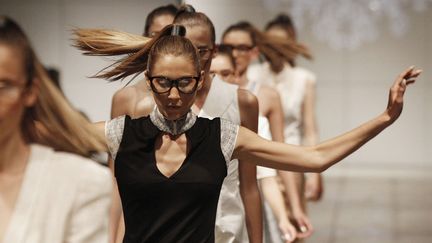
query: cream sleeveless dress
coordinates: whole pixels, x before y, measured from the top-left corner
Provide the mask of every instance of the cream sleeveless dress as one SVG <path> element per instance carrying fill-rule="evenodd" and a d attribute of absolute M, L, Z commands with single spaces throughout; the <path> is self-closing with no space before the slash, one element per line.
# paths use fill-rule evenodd
<path fill-rule="evenodd" d="M 306 90 L 307 81 L 316 82 L 316 77 L 312 72 L 300 67 L 291 67 L 287 64 L 280 73 L 276 74 L 272 72 L 268 63 L 261 64 L 255 64 L 248 68 L 248 77 L 251 81 L 260 82 L 264 82 L 278 90 L 280 95 L 284 114 L 284 134 L 285 142 L 291 144 L 300 145 L 302 142 L 302 107 Z"/>
<path fill-rule="evenodd" d="M 216 218 L 215 235 L 215 243 L 245 243 L 249 242 L 245 218 L 245 213 L 243 203 L 240 194 L 239 183 L 238 160 L 234 160 L 228 169 L 228 173 L 223 183 L 219 199 Z M 208 118 L 220 117 L 239 125 L 241 123 L 237 92 L 238 86 L 224 82 L 216 76 L 213 81 L 205 102 L 198 116 Z"/>
<path fill-rule="evenodd" d="M 276 74 L 272 72 L 268 63 L 262 63 L 249 66 L 247 76 L 250 82 L 264 83 L 273 87 L 278 91 L 281 98 L 281 101 L 284 114 L 284 141 L 289 144 L 300 145 L 302 142 L 302 107 L 306 90 L 307 81 L 316 82 L 316 77 L 312 72 L 300 67 L 292 67 L 286 64 L 280 73 Z M 265 215 L 266 219 L 265 230 L 265 236 L 266 242 L 281 243 L 284 241 L 280 238 L 280 234 L 273 213 L 265 206 Z"/>
<path fill-rule="evenodd" d="M 276 218 L 267 202 L 263 199 L 263 234 L 265 243 L 283 243 L 281 238 L 281 234 L 278 227 L 278 223 Z M 258 135 L 268 140 L 272 140 L 269 120 L 260 114 L 259 118 L 258 131 Z M 259 166 L 257 166 L 257 178 L 258 180 L 270 177 L 274 177 L 277 176 L 277 170 L 270 168 Z M 262 84 L 257 80 L 250 80 L 248 84 L 247 89 L 256 95 L 257 95 Z"/>

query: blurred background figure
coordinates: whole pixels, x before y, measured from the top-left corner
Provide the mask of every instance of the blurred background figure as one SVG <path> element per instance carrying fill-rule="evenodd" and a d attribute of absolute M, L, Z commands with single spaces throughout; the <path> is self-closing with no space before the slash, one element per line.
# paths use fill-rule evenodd
<path fill-rule="evenodd" d="M 292 142 L 296 144 L 312 145 L 317 143 L 318 139 L 318 130 L 315 117 L 316 83 L 316 76 L 308 70 L 300 67 L 296 64 L 296 60 L 292 59 L 285 65 L 284 69 L 278 73 L 274 73 L 272 81 L 279 91 L 283 101 L 285 120 L 285 138 L 287 142 Z M 271 36 L 278 37 L 287 40 L 297 41 L 295 27 L 290 17 L 285 14 L 280 14 L 268 23 L 265 28 L 267 34 Z M 319 174 L 308 174 L 305 182 L 303 176 L 299 175 L 296 177 L 299 179 L 298 188 L 303 195 L 308 199 L 314 201 L 320 200 L 323 190 L 322 176 Z"/>
<path fill-rule="evenodd" d="M 0 157 L 0 241 L 5 242 L 52 243 L 59 242 L 108 242 L 108 219 L 111 200 L 111 181 L 109 171 L 87 158 L 95 152 L 105 150 L 103 139 L 94 133 L 89 122 L 66 101 L 61 93 L 55 86 L 40 63 L 23 31 L 11 18 L 0 16 L 0 142 L 1 146 Z"/>
<path fill-rule="evenodd" d="M 284 121 L 284 112 L 282 108 L 281 99 L 276 89 L 266 84 L 268 83 L 271 85 L 272 73 L 266 70 L 255 72 L 256 74 L 251 76 L 254 72 L 248 72 L 251 63 L 261 53 L 263 57 L 267 61 L 267 65 L 271 65 L 272 69 L 280 71 L 283 68 L 284 62 L 289 62 L 298 54 L 308 55 L 307 51 L 304 47 L 293 41 L 288 41 L 282 42 L 279 38 L 275 38 L 265 35 L 250 24 L 246 22 L 239 22 L 228 27 L 224 32 L 222 39 L 223 44 L 230 46 L 233 50 L 233 55 L 236 62 L 236 70 L 238 77 L 238 84 L 242 87 L 256 93 L 259 101 L 261 115 L 267 119 L 261 119 L 261 123 L 268 123 L 272 137 L 276 141 L 283 142 L 286 128 L 286 121 Z M 312 225 L 306 214 L 304 205 L 302 205 L 302 201 L 303 193 L 297 189 L 298 180 L 293 172 L 279 172 L 283 182 L 287 200 L 291 208 L 293 218 L 293 222 L 297 227 L 299 232 L 298 237 L 303 238 L 309 237 L 313 231 Z M 274 228 L 272 231 L 277 232 Z"/>
<path fill-rule="evenodd" d="M 263 198 L 264 226 L 264 242 L 270 242 L 274 243 L 281 242 L 293 242 L 298 234 L 294 226 L 289 222 L 289 213 L 285 205 L 285 201 L 281 191 L 280 191 L 277 179 L 277 171 L 273 169 L 259 166 L 257 168 L 257 178 Z M 216 54 L 213 58 L 210 73 L 213 75 L 217 75 L 223 80 L 227 82 L 239 85 L 239 80 L 236 76 L 236 63 L 233 54 L 233 50 L 230 46 L 224 45 L 219 45 Z M 272 141 L 272 135 L 268 118 L 263 115 L 264 111 L 260 110 L 258 134 L 262 137 Z M 263 98 L 262 93 L 259 97 Z"/>

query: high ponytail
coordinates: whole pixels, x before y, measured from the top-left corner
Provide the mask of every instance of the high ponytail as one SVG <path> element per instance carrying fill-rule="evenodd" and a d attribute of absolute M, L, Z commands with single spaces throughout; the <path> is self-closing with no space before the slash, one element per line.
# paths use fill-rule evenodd
<path fill-rule="evenodd" d="M 147 67 L 148 54 L 149 54 L 151 48 L 157 40 L 164 36 L 170 35 L 173 25 L 167 26 L 153 38 L 136 35 L 120 31 L 99 29 L 77 29 L 73 31 L 76 38 L 74 40 L 74 46 L 83 51 L 85 55 L 98 56 L 109 56 L 126 55 L 126 56 L 104 69 L 92 77 L 106 79 L 112 81 L 122 80 L 131 75 L 136 75 L 144 71 Z"/>
<path fill-rule="evenodd" d="M 297 56 L 300 55 L 310 60 L 312 57 L 307 47 L 293 40 L 288 40 L 281 38 L 271 37 L 264 33 L 260 31 L 249 23 L 247 22 L 240 22 L 227 28 L 223 34 L 224 38 L 229 32 L 236 31 L 243 31 L 247 32 L 250 36 L 254 45 L 257 46 L 260 52 L 267 61 L 268 61 L 273 72 L 278 73 L 283 69 L 285 63 L 287 62 L 294 66 L 294 61 Z"/>
<path fill-rule="evenodd" d="M 150 38 L 113 30 L 89 29 L 78 29 L 74 30 L 75 39 L 74 40 L 74 46 L 83 51 L 85 55 L 100 56 L 113 56 L 126 55 L 121 58 L 92 77 L 99 78 L 103 78 L 112 81 L 122 80 L 129 76 L 134 75 L 134 77 L 141 73 L 146 69 L 150 70 L 155 59 L 162 54 L 171 54 L 177 56 L 184 55 L 188 56 L 194 63 L 196 67 L 199 67 L 199 63 L 197 51 L 191 42 L 185 38 L 186 30 L 184 26 L 171 24 L 167 26 L 154 37 Z"/>

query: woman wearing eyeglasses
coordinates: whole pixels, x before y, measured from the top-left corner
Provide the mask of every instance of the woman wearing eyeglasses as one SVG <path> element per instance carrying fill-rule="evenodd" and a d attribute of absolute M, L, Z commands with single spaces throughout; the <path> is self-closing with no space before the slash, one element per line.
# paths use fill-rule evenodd
<path fill-rule="evenodd" d="M 260 186 L 260 190 L 264 198 L 263 211 L 265 222 L 263 226 L 264 242 L 274 242 L 272 236 L 273 224 L 277 225 L 276 233 L 279 238 L 283 237 L 288 242 L 292 242 L 296 237 L 296 228 L 289 222 L 288 211 L 285 205 L 285 201 L 282 192 L 280 191 L 277 179 L 277 173 L 275 169 L 258 166 L 257 169 L 257 179 Z M 237 83 L 235 74 L 236 66 L 235 60 L 232 53 L 232 47 L 224 45 L 218 45 L 218 51 L 212 61 L 210 71 L 213 75 L 217 75 L 226 82 L 233 83 Z M 261 115 L 259 118 L 258 135 L 266 139 L 272 140 L 268 119 Z"/>
<path fill-rule="evenodd" d="M 272 38 L 266 35 L 247 22 L 240 22 L 230 26 L 225 31 L 222 38 L 223 43 L 233 48 L 233 53 L 236 60 L 237 68 L 240 76 L 239 81 L 240 85 L 256 92 L 261 88 L 263 92 L 258 92 L 260 108 L 266 109 L 270 111 L 265 113 L 272 114 L 268 118 L 272 132 L 273 139 L 280 142 L 284 142 L 285 126 L 284 113 L 278 91 L 274 88 L 269 86 L 268 82 L 273 76 L 260 74 L 256 76 L 248 76 L 249 66 L 260 54 L 267 62 L 273 70 L 281 70 L 286 60 L 291 60 L 299 54 L 310 58 L 307 48 L 293 41 L 286 41 L 280 38 Z M 291 188 L 296 188 L 297 181 L 295 174 L 291 172 L 280 171 L 279 174 L 284 186 L 292 212 L 296 212 L 295 217 L 295 223 L 298 229 L 298 237 L 305 238 L 312 234 L 313 228 L 301 204 L 296 202 L 301 202 L 301 194 Z M 273 241 L 280 242 L 281 240 L 277 233 L 278 232 L 274 224 L 271 228 L 272 235 L 276 235 Z M 273 224 L 271 221 L 267 223 Z"/>
<path fill-rule="evenodd" d="M 186 37 L 197 47 L 200 58 L 201 67 L 204 71 L 203 86 L 198 92 L 193 109 L 198 116 L 207 117 L 222 117 L 234 123 L 242 125 L 252 130 L 256 129 L 258 121 L 258 103 L 254 95 L 245 90 L 239 90 L 236 85 L 228 84 L 217 78 L 210 77 L 208 70 L 215 50 L 215 35 L 213 23 L 204 13 L 195 12 L 191 6 L 186 5 L 181 8 L 175 19 L 176 24 L 183 24 L 188 31 Z M 216 242 L 261 242 L 261 240 L 249 240 L 248 238 L 260 239 L 262 234 L 261 208 L 253 206 L 261 204 L 256 178 L 256 166 L 246 163 L 238 165 L 238 161 L 233 161 L 222 187 L 219 199 L 215 230 Z M 121 89 L 113 97 L 111 117 L 126 115 L 136 118 L 149 115 L 155 106 L 149 87 L 140 81 L 135 85 Z M 122 236 L 122 227 L 117 236 Z"/>
<path fill-rule="evenodd" d="M 284 142 L 284 115 L 280 97 L 278 91 L 274 88 L 266 85 L 265 78 L 261 75 L 259 80 L 255 78 L 251 79 L 247 77 L 249 66 L 253 60 L 258 58 L 260 52 L 264 53 L 264 57 L 274 66 L 278 66 L 285 56 L 292 56 L 303 53 L 307 55 L 303 47 L 294 42 L 284 45 L 278 42 L 278 38 L 274 40 L 269 38 L 257 30 L 249 22 L 239 22 L 228 27 L 223 34 L 222 43 L 226 46 L 232 49 L 233 56 L 236 64 L 236 71 L 238 75 L 236 82 L 241 88 L 247 89 L 254 93 L 258 98 L 260 110 L 260 127 L 266 126 L 270 128 L 272 140 L 279 142 Z M 270 212 L 266 213 L 266 222 L 267 228 L 266 237 L 272 239 L 271 242 L 281 242 L 279 230 L 281 227 L 276 224 Z M 294 176 L 289 172 L 280 172 L 283 181 L 287 181 L 290 186 L 295 184 Z M 303 223 L 306 225 L 310 234 L 312 231 L 312 226 L 306 217 Z M 300 201 L 297 195 L 290 194 L 289 197 L 290 202 Z M 300 237 L 309 236 L 304 234 L 299 227 Z M 274 190 L 280 190 L 279 186 Z M 277 173 L 274 170 L 272 174 Z M 292 202 L 291 205 L 297 205 Z"/>
<path fill-rule="evenodd" d="M 0 15 L 0 191 L 0 242 L 11 243 L 52 243 L 65 242 L 84 243 L 93 242 L 108 243 L 108 223 L 112 184 L 109 170 L 88 159 L 92 153 L 105 150 L 104 137 L 95 133 L 92 125 L 64 99 L 64 97 L 54 85 L 39 61 L 22 29 L 12 19 Z"/>
<path fill-rule="evenodd" d="M 407 84 L 413 83 L 421 71 L 411 68 L 403 72 L 396 80 L 391 90 L 387 108 L 382 114 L 359 127 L 343 135 L 313 147 L 294 146 L 265 140 L 249 130 L 219 118 L 212 119 L 200 118 L 190 111 L 198 89 L 202 88 L 203 76 L 197 51 L 192 43 L 184 37 L 184 26 L 170 25 L 154 38 L 150 39 L 121 32 L 98 30 L 77 30 L 76 46 L 91 55 L 124 56 L 111 69 L 96 77 L 118 80 L 144 71 L 147 78 L 147 84 L 151 87 L 157 107 L 149 116 L 133 120 L 128 116 L 122 116 L 104 123 L 97 124 L 98 133 L 104 136 L 115 162 L 114 168 L 123 206 L 126 229 L 124 242 L 214 242 L 214 228 L 217 205 L 220 189 L 232 159 L 238 159 L 259 165 L 294 171 L 322 171 L 349 155 L 394 122 L 399 116 L 402 110 L 403 96 Z"/>

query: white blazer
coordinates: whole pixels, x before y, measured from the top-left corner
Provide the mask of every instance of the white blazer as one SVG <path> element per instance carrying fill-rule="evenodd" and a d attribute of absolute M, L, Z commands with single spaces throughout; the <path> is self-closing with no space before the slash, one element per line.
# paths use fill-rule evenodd
<path fill-rule="evenodd" d="M 59 243 L 63 242 L 74 243 L 101 243 L 108 242 L 108 227 L 109 211 L 111 203 L 112 180 L 109 170 L 88 159 L 73 154 L 53 151 L 51 148 L 39 145 L 32 145 L 29 160 L 14 211 L 3 239 L 3 243 Z"/>

